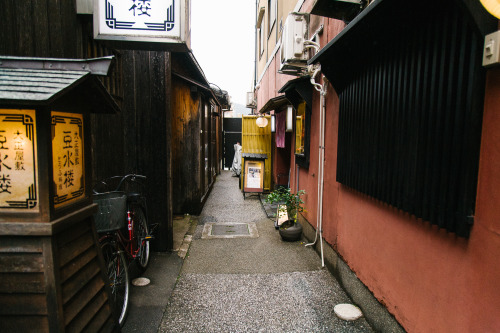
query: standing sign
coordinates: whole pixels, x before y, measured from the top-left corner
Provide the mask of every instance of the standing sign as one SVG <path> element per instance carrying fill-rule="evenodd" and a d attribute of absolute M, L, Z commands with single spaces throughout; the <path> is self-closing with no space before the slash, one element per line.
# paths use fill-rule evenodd
<path fill-rule="evenodd" d="M 101 39 L 110 40 L 158 42 L 167 43 L 184 43 L 188 42 L 189 36 L 189 0 L 95 0 L 94 15 L 94 23 L 95 39 Z"/>
<path fill-rule="evenodd" d="M 58 112 L 52 112 L 52 136 L 53 164 L 54 199 L 54 206 L 57 207 L 73 202 L 84 197 L 85 187 L 84 181 L 83 128 L 83 115 L 77 114 Z"/>
<path fill-rule="evenodd" d="M 246 164 L 246 171 L 245 169 L 246 177 L 245 188 L 252 189 L 256 189 L 261 190 L 263 187 L 263 176 L 262 178 L 263 172 L 262 173 L 263 161 L 248 161 Z"/>
<path fill-rule="evenodd" d="M 9 212 L 22 211 L 38 211 L 38 192 L 37 169 L 36 142 L 36 125 L 35 110 L 10 110 L 0 109 L 0 210 Z"/>

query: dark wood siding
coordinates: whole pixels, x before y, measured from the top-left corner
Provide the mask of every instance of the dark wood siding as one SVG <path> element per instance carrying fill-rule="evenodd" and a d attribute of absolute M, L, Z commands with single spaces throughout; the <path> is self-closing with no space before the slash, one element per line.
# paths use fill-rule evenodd
<path fill-rule="evenodd" d="M 172 107 L 173 111 L 172 124 L 172 144 L 173 178 L 173 209 L 176 214 L 189 213 L 193 214 L 199 209 L 198 205 L 200 197 L 201 180 L 200 173 L 201 168 L 200 161 L 201 157 L 200 150 L 201 112 L 202 104 L 200 100 L 200 96 L 198 92 L 191 93 L 189 84 L 180 78 L 174 78 Z"/>
<path fill-rule="evenodd" d="M 54 236 L 0 236 L 0 309 L 0 325 L 2 332 L 40 332 L 59 331 L 75 332 L 91 328 L 108 332 L 112 330 L 114 323 L 111 310 L 105 288 L 105 276 L 100 270 L 95 234 L 92 228 L 91 219 L 87 218 L 77 224 L 72 223 L 69 228 Z"/>
<path fill-rule="evenodd" d="M 40 0 L 26 1 L 4 0 L 2 4 L 2 18 L 0 22 L 0 54 L 21 56 L 38 57 L 81 58 L 83 46 L 82 41 L 82 27 L 76 16 L 75 1 L 60 1 Z"/>
<path fill-rule="evenodd" d="M 5 55 L 34 57 L 83 58 L 115 55 L 116 59 L 109 78 L 102 78 L 103 82 L 122 109 L 122 113 L 117 115 L 92 115 L 92 129 L 93 181 L 116 175 L 133 172 L 148 175 L 148 184 L 147 195 L 150 221 L 162 223 L 154 242 L 156 250 L 166 250 L 172 248 L 171 229 L 172 225 L 170 195 L 171 190 L 170 157 L 170 141 L 171 137 L 170 122 L 170 52 L 124 51 L 110 50 L 92 39 L 92 17 L 88 15 L 76 15 L 75 1 L 43 0 L 22 1 L 6 0 L 2 2 L 2 18 L 0 22 L 0 54 Z"/>
<path fill-rule="evenodd" d="M 199 214 L 215 179 L 220 159 L 218 152 L 219 139 L 218 128 L 219 116 L 215 113 L 216 105 L 209 92 L 187 81 L 180 77 L 174 76 L 172 108 L 172 141 L 173 203 L 173 209 L 176 214 L 188 213 L 193 214 Z"/>
<path fill-rule="evenodd" d="M 170 65 L 170 53 L 166 52 L 144 51 L 122 51 L 123 81 L 123 87 L 124 95 L 122 113 L 111 117 L 107 115 L 95 115 L 93 125 L 95 142 L 93 147 L 94 151 L 94 179 L 102 179 L 110 176 L 131 173 L 137 173 L 147 176 L 147 183 L 145 189 L 148 205 L 148 218 L 151 223 L 161 223 L 153 243 L 156 250 L 170 250 L 173 244 L 172 232 L 171 177 L 171 121 L 170 93 L 171 88 Z"/>
<path fill-rule="evenodd" d="M 57 237 L 56 255 L 58 259 L 55 263 L 59 265 L 59 274 L 60 296 L 62 300 L 64 326 L 68 332 L 79 332 L 88 327 L 95 327 L 99 329 L 105 326 L 112 325 L 113 321 L 112 313 L 105 290 L 105 282 L 99 267 L 99 259 L 90 220 L 89 219 L 61 233 Z"/>
<path fill-rule="evenodd" d="M 27 239 L 24 237 L 5 237 L 0 237 L 0 305 L 0 327 L 7 332 L 34 331 L 34 328 L 26 327 L 31 325 L 35 322 L 40 325 L 40 330 L 47 332 L 49 327 L 47 304 L 45 293 L 45 286 L 43 248 L 42 240 L 39 236 Z M 30 306 L 26 307 L 26 299 L 30 299 Z"/>
<path fill-rule="evenodd" d="M 482 101 L 484 94 L 484 72 L 481 61 L 483 39 L 467 14 L 457 5 L 450 2 L 443 2 L 428 13 L 425 7 L 414 8 L 412 19 L 397 23 L 389 33 L 378 36 L 374 39 L 369 55 L 348 73 L 345 87 L 339 89 L 340 107 L 337 180 L 341 183 L 374 197 L 461 236 L 467 237 L 474 217 L 482 112 Z"/>

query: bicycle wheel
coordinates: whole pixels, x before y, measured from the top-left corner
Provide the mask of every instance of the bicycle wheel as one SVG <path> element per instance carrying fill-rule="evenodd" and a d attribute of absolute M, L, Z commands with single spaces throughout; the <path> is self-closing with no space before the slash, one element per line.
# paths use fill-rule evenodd
<path fill-rule="evenodd" d="M 129 292 L 129 284 L 130 284 L 126 259 L 123 253 L 119 248 L 114 241 L 106 240 L 101 245 L 101 247 L 107 270 L 114 307 L 117 315 L 120 328 L 124 323 L 128 312 Z"/>
<path fill-rule="evenodd" d="M 139 269 L 143 272 L 145 271 L 147 267 L 149 262 L 150 250 L 149 238 L 150 238 L 148 226 L 146 217 L 144 209 L 141 205 L 133 204 L 130 210 L 132 215 L 133 223 L 134 238 L 135 246 L 135 258 L 137 261 Z"/>

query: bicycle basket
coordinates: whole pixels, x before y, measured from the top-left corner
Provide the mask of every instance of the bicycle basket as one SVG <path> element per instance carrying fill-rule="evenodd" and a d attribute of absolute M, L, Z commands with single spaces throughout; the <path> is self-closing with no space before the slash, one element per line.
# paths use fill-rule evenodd
<path fill-rule="evenodd" d="M 94 216 L 95 225 L 98 233 L 106 232 L 120 229 L 127 226 L 126 204 L 127 198 L 125 192 L 107 192 L 109 193 L 95 194 L 93 196 L 94 203 L 98 204 L 98 212 Z"/>

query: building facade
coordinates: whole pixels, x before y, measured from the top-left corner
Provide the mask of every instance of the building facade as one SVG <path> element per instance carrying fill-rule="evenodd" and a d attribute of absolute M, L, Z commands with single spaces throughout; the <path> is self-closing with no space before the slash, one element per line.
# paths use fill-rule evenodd
<path fill-rule="evenodd" d="M 106 116 L 92 115 L 92 184 L 109 177 L 131 173 L 142 174 L 148 178 L 144 189 L 148 204 L 148 218 L 151 223 L 159 223 L 153 243 L 155 250 L 164 251 L 172 249 L 173 244 L 172 219 L 174 208 L 184 209 L 187 203 L 192 203 L 198 210 L 211 187 L 215 173 L 219 171 L 219 167 L 222 156 L 220 145 L 221 135 L 220 104 L 191 51 L 172 52 L 168 49 L 155 47 L 154 43 L 130 44 L 122 48 L 94 39 L 93 26 L 92 1 L 65 1 L 45 0 L 36 2 L 8 2 L 2 7 L 6 18 L 0 21 L 0 54 L 10 56 L 85 59 L 106 56 L 114 56 L 111 74 L 101 81 L 121 109 L 120 114 Z M 184 171 L 176 166 L 185 164 L 196 165 L 198 174 L 192 178 L 200 180 L 193 187 L 177 189 L 175 203 L 172 192 L 174 187 L 180 185 L 172 180 L 185 179 Z M 173 144 L 182 138 L 187 146 L 191 141 L 196 142 L 197 151 L 189 155 L 182 155 Z M 203 109 L 200 103 L 193 103 L 181 109 L 176 103 L 180 91 L 194 100 L 203 100 Z M 178 117 L 184 112 L 196 115 L 196 121 L 182 124 Z M 190 131 L 198 135 L 180 138 L 178 129 L 172 126 L 184 126 L 183 131 Z"/>
<path fill-rule="evenodd" d="M 254 95 L 257 113 L 276 113 L 276 127 L 283 126 L 286 110 L 293 105 L 293 132 L 285 132 L 285 139 L 274 137 L 274 150 L 281 160 L 274 160 L 273 181 L 278 184 L 278 175 L 289 165 L 289 186 L 294 191 L 305 189 L 305 212 L 301 217 L 306 237 L 314 239 L 316 230 L 323 242 L 315 245 L 324 260 L 363 311 L 374 328 L 382 331 L 392 329 L 413 332 L 483 332 L 500 330 L 500 320 L 496 314 L 500 306 L 500 293 L 496 285 L 500 275 L 495 259 L 500 253 L 498 211 L 500 178 L 496 175 L 500 159 L 498 142 L 500 75 L 499 69 L 482 67 L 484 36 L 499 29 L 498 21 L 476 2 L 464 0 L 421 1 L 416 7 L 389 0 L 377 0 L 354 9 L 327 4 L 320 0 L 295 1 L 258 1 L 256 11 L 256 77 Z M 303 12 L 308 19 L 307 39 L 319 44 L 319 51 L 311 51 L 308 65 L 315 66 L 292 75 L 278 73 L 281 64 L 280 53 L 283 44 L 281 24 L 290 12 Z M 378 300 L 381 310 L 373 310 L 365 304 Z M 322 67 L 314 78 L 316 87 L 308 83 L 318 65 Z M 280 95 L 287 97 L 288 105 L 279 104 Z"/>

